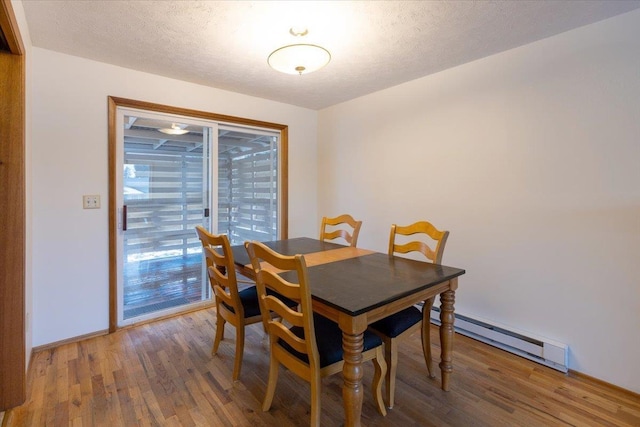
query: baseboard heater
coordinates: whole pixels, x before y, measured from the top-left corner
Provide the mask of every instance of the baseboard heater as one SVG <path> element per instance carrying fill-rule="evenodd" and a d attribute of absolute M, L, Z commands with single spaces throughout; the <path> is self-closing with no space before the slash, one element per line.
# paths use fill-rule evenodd
<path fill-rule="evenodd" d="M 546 339 L 525 334 L 503 326 L 492 324 L 487 321 L 475 319 L 456 313 L 455 314 L 454 328 L 456 332 L 544 365 L 565 373 L 568 371 L 568 345 L 551 341 Z M 431 322 L 440 326 L 440 307 L 433 307 L 431 313 Z"/>

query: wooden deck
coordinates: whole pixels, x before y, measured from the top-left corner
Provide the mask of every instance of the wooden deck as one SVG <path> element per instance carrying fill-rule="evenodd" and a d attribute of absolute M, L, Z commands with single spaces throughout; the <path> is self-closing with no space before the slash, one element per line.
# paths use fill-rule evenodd
<path fill-rule="evenodd" d="M 126 264 L 124 274 L 125 278 L 124 299 L 124 318 L 127 319 L 160 310 L 198 302 L 202 300 L 203 274 L 201 252 L 184 256 L 166 257 L 135 262 Z M 206 288 L 208 293 L 209 285 L 205 281 Z"/>

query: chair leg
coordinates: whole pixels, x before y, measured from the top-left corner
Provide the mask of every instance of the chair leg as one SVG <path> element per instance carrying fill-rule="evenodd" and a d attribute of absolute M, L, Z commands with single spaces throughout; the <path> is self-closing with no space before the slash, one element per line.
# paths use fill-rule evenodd
<path fill-rule="evenodd" d="M 378 411 L 382 416 L 386 416 L 387 413 L 382 394 L 382 383 L 387 371 L 387 366 L 383 352 L 382 347 L 378 347 L 376 351 L 376 357 L 373 361 L 374 365 L 374 375 L 372 383 L 372 391 L 375 403 Z"/>
<path fill-rule="evenodd" d="M 398 355 L 398 347 L 397 340 L 393 339 L 385 339 L 385 360 L 387 365 L 386 380 L 385 378 L 386 388 L 386 399 L 387 407 L 391 409 L 393 407 L 394 403 L 395 386 Z"/>
<path fill-rule="evenodd" d="M 435 374 L 433 366 L 433 362 L 431 350 L 430 337 L 430 315 L 431 309 L 434 303 L 434 298 L 430 298 L 424 302 L 423 310 L 422 333 L 422 346 L 429 377 L 431 378 L 435 378 Z"/>
<path fill-rule="evenodd" d="M 245 338 L 245 329 L 243 324 L 240 324 L 236 329 L 236 351 L 234 363 L 234 368 L 232 377 L 235 382 L 239 379 L 241 368 L 242 363 L 244 346 Z"/>
<path fill-rule="evenodd" d="M 224 336 L 224 328 L 226 321 L 219 315 L 217 315 L 216 329 L 216 333 L 212 349 L 211 354 L 214 355 L 217 353 L 220 342 L 223 340 Z"/>
<path fill-rule="evenodd" d="M 321 379 L 319 373 L 312 371 L 310 380 L 311 396 L 310 402 L 311 404 L 310 427 L 320 427 L 321 425 L 320 421 L 321 415 Z"/>
<path fill-rule="evenodd" d="M 266 333 L 262 336 L 261 343 L 261 344 L 264 349 L 268 354 L 270 350 L 270 339 L 267 333 Z"/>
<path fill-rule="evenodd" d="M 270 361 L 268 379 L 267 387 L 265 391 L 265 397 L 263 403 L 262 410 L 266 412 L 270 409 L 274 395 L 277 382 L 278 381 L 279 363 L 275 357 L 272 352 L 270 355 Z"/>

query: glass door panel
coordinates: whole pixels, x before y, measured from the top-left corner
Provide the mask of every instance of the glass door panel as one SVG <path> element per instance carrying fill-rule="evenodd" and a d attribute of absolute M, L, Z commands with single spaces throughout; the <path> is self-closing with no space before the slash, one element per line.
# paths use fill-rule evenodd
<path fill-rule="evenodd" d="M 242 128 L 220 125 L 218 136 L 218 215 L 217 224 L 218 232 L 227 234 L 232 245 L 242 244 L 247 240 L 269 241 L 278 239 L 279 209 L 279 194 L 278 151 L 279 133 L 247 128 Z"/>
<path fill-rule="evenodd" d="M 209 217 L 211 171 L 209 155 L 215 128 L 167 118 L 133 112 L 123 116 L 124 129 L 123 133 L 122 220 L 121 234 L 122 274 L 120 322 L 126 324 L 181 310 L 187 306 L 211 299 L 210 288 L 203 269 L 201 245 L 194 231 L 196 225 L 209 226 Z"/>

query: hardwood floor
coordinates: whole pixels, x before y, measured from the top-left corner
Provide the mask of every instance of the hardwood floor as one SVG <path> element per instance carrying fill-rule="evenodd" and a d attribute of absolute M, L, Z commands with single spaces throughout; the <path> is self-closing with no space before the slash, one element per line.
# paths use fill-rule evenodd
<path fill-rule="evenodd" d="M 40 352 L 34 355 L 29 374 L 27 403 L 5 414 L 5 426 L 304 426 L 309 424 L 309 389 L 307 384 L 282 369 L 271 411 L 265 413 L 260 410 L 268 372 L 268 356 L 260 324 L 248 326 L 241 380 L 235 383 L 231 381 L 234 345 L 233 328 L 227 328 L 217 357 L 209 355 L 215 329 L 215 309 L 206 309 Z M 418 335 L 400 344 L 396 403 L 385 418 L 376 413 L 370 389 L 373 372 L 371 362 L 364 365 L 364 385 L 363 426 L 640 426 L 640 400 L 638 395 L 616 389 L 585 378 L 575 378 L 456 334 L 454 346 L 454 369 L 450 393 L 440 390 L 440 378 L 428 379 Z M 341 375 L 323 379 L 322 408 L 322 426 L 340 426 L 342 421 Z M 437 327 L 431 326 L 434 358 L 439 359 Z"/>

